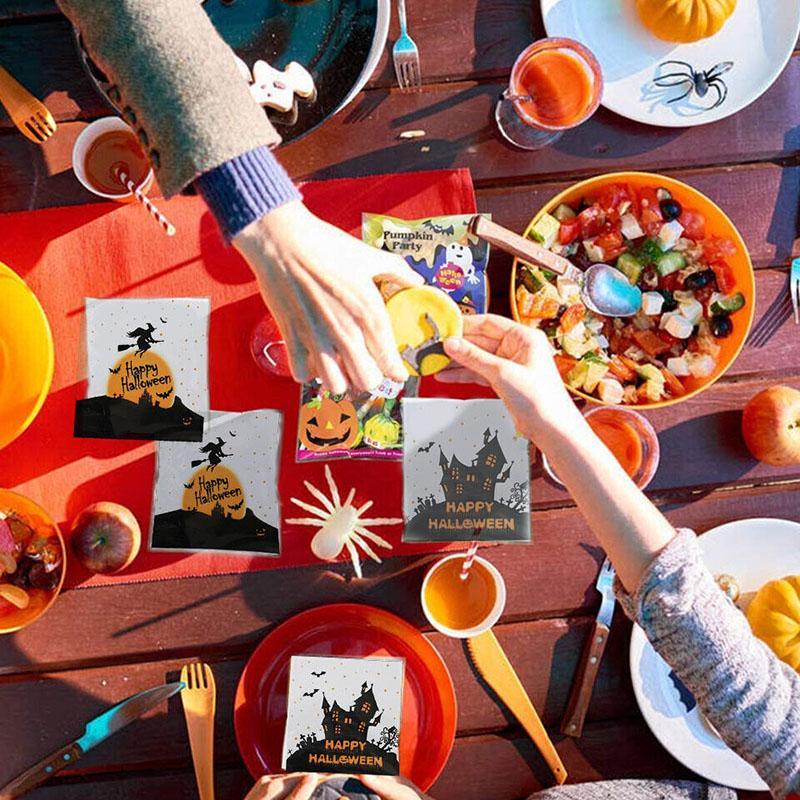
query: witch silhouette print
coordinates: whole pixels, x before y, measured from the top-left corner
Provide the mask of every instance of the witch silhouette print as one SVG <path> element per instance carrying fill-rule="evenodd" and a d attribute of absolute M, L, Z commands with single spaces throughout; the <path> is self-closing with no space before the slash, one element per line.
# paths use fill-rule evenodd
<path fill-rule="evenodd" d="M 404 541 L 450 542 L 478 538 L 489 541 L 529 541 L 531 537 L 529 506 L 529 458 L 527 441 L 516 434 L 512 421 L 500 400 L 479 400 L 409 399 L 402 403 L 403 422 L 406 432 L 404 455 Z"/>
<path fill-rule="evenodd" d="M 86 299 L 86 330 L 89 371 L 88 397 L 77 401 L 74 432 L 78 437 L 201 441 L 208 412 L 207 361 L 207 331 L 208 301 L 203 299 L 107 300 Z"/>
<path fill-rule="evenodd" d="M 399 750 L 404 661 L 396 658 L 338 658 L 315 656 L 292 656 L 291 661 L 287 720 L 284 744 L 283 768 L 290 772 L 301 771 L 350 773 L 399 774 Z M 315 675 L 314 667 L 325 666 L 324 679 Z M 321 690 L 322 701 L 310 700 Z"/>
<path fill-rule="evenodd" d="M 263 410 L 243 413 L 212 412 L 208 440 L 200 448 L 196 443 L 164 442 L 158 446 L 158 465 L 155 489 L 151 549 L 179 551 L 234 551 L 272 555 L 279 555 L 277 475 L 281 420 L 279 412 Z M 234 448 L 219 434 L 221 430 L 240 435 Z"/>

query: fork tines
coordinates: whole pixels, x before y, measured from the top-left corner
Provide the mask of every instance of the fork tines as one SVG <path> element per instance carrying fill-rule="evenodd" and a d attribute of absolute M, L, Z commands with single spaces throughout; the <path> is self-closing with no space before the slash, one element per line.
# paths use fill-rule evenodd
<path fill-rule="evenodd" d="M 421 73 L 419 59 L 418 55 L 410 53 L 402 53 L 395 56 L 394 63 L 399 85 L 402 91 L 408 92 L 413 91 L 421 87 Z"/>
<path fill-rule="evenodd" d="M 800 258 L 795 258 L 792 262 L 790 276 L 790 294 L 794 315 L 794 320 L 795 324 L 800 324 Z"/>
<path fill-rule="evenodd" d="M 56 128 L 56 124 L 51 115 L 45 115 L 41 113 L 36 113 L 29 117 L 24 123 L 25 128 L 30 134 L 30 138 L 40 143 L 47 141 L 55 132 Z"/>

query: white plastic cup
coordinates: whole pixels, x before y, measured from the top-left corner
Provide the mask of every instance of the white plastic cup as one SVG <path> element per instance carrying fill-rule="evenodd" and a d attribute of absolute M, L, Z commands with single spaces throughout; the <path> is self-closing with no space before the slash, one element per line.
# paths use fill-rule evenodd
<path fill-rule="evenodd" d="M 434 564 L 425 576 L 421 589 L 421 604 L 426 618 L 435 629 L 446 636 L 459 639 L 465 639 L 480 635 L 493 627 L 499 620 L 505 606 L 507 594 L 504 580 L 498 569 L 488 561 L 480 556 L 475 557 L 472 568 L 479 563 L 485 568 L 494 580 L 496 597 L 493 608 L 481 623 L 469 629 L 453 629 L 443 625 L 432 614 L 426 600 L 426 591 L 431 575 L 445 562 L 456 559 L 462 564 L 468 553 L 457 553 L 445 557 Z"/>
<path fill-rule="evenodd" d="M 99 136 L 113 130 L 123 130 L 132 134 L 135 139 L 137 135 L 121 118 L 110 116 L 96 120 L 84 128 L 75 141 L 72 156 L 72 162 L 73 172 L 84 187 L 97 196 L 119 202 L 130 202 L 135 200 L 134 194 L 121 184 L 119 193 L 110 194 L 98 190 L 89 180 L 85 170 L 86 157 L 90 147 Z M 147 193 L 154 179 L 154 174 L 152 166 L 141 184 L 141 191 Z"/>

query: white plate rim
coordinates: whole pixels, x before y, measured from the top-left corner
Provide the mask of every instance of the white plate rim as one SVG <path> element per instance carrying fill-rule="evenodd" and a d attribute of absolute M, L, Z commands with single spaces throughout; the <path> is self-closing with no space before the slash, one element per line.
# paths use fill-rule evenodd
<path fill-rule="evenodd" d="M 707 771 L 703 763 L 688 763 L 672 747 L 672 738 L 660 729 L 660 716 L 651 707 L 649 699 L 645 696 L 638 670 L 639 664 L 646 648 L 653 650 L 640 626 L 634 623 L 629 650 L 629 666 L 634 694 L 641 713 L 649 729 L 665 750 L 685 766 L 705 779 L 740 790 L 763 791 L 768 788 L 751 767 L 751 778 L 733 782 L 721 778 L 717 771 Z M 774 528 L 776 522 L 783 526 L 790 526 L 800 540 L 800 522 L 779 518 L 758 517 L 735 520 L 713 527 L 697 538 L 702 551 L 707 536 L 706 545 L 730 535 L 731 532 L 765 525 Z M 775 571 L 775 579 L 788 573 L 784 568 Z M 729 749 L 720 753 L 730 753 Z"/>
<path fill-rule="evenodd" d="M 600 104 L 610 111 L 630 120 L 655 127 L 672 128 L 683 128 L 709 124 L 726 118 L 742 110 L 754 102 L 770 89 L 786 67 L 793 53 L 800 31 L 800 3 L 793 7 L 795 14 L 791 43 L 781 58 L 780 63 L 776 62 L 773 69 L 759 86 L 726 109 L 717 109 L 714 115 L 699 117 L 678 117 L 656 121 L 639 110 L 644 107 L 642 101 L 633 101 L 619 104 L 608 100 L 605 91 Z M 545 28 L 548 36 L 566 36 L 564 32 L 551 31 L 547 29 L 548 10 L 561 0 L 540 0 L 540 9 Z"/>

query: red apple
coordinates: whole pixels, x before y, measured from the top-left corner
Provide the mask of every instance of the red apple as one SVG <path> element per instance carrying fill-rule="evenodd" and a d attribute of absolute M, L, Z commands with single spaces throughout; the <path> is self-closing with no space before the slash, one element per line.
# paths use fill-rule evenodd
<path fill-rule="evenodd" d="M 780 466 L 792 464 L 800 464 L 800 391 L 790 387 L 778 385 L 763 390 L 750 399 L 744 409 L 742 420 L 743 435 L 748 448 L 755 458 L 771 465 Z"/>
<path fill-rule="evenodd" d="M 121 571 L 130 565 L 139 552 L 141 541 L 140 527 L 135 517 L 130 510 L 123 506 L 112 502 L 98 502 L 88 506 L 81 511 L 73 523 L 71 541 L 76 557 L 90 571 L 96 573 L 113 573 Z"/>

